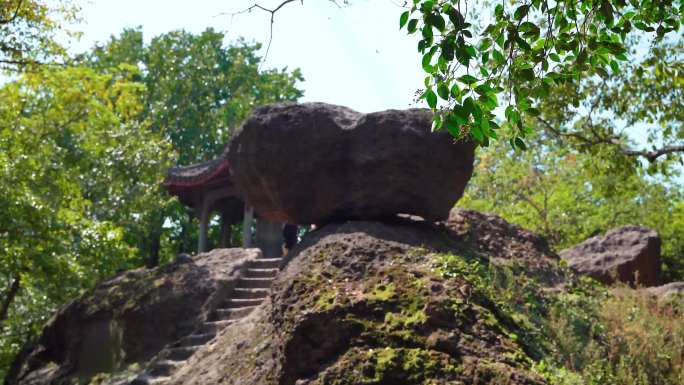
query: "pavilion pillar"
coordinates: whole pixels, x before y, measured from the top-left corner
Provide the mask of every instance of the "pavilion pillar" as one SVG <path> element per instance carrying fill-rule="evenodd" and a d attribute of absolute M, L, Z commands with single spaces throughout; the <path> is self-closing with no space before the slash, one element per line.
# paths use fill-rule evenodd
<path fill-rule="evenodd" d="M 198 253 L 206 252 L 207 247 L 208 230 L 209 214 L 209 208 L 206 201 L 203 201 L 200 209 L 199 224 L 198 251 Z"/>
<path fill-rule="evenodd" d="M 244 206 L 243 227 L 243 247 L 248 248 L 252 247 L 252 227 L 254 220 L 254 213 L 253 208 L 245 202 Z"/>
<path fill-rule="evenodd" d="M 225 248 L 229 246 L 231 242 L 231 225 L 225 213 L 222 213 L 221 217 L 221 221 L 220 238 L 219 245 L 221 248 Z"/>

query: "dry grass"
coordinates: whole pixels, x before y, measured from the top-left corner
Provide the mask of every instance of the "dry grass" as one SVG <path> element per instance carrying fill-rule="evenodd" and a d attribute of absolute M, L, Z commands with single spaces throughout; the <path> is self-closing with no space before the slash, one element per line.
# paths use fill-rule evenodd
<path fill-rule="evenodd" d="M 580 374 L 586 384 L 645 385 L 679 385 L 684 383 L 684 301 L 677 299 L 667 301 L 659 300 L 643 291 L 620 288 L 604 298 L 596 299 L 580 296 L 564 298 L 552 313 L 549 322 L 549 329 L 555 343 L 555 361 L 570 371 Z"/>

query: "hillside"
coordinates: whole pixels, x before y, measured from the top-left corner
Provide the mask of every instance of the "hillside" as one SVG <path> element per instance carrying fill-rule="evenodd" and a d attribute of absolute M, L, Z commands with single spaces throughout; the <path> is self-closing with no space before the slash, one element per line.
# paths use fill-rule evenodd
<path fill-rule="evenodd" d="M 331 224 L 308 234 L 292 253 L 285 267 L 276 277 L 268 297 L 246 317 L 228 322 L 214 337 L 206 340 L 163 376 L 140 377 L 140 372 L 159 370 L 158 361 L 134 352 L 133 346 L 161 346 L 158 335 L 127 333 L 144 325 L 179 325 L 179 313 L 148 311 L 134 325 L 120 322 L 127 305 L 113 298 L 132 296 L 141 289 L 131 281 L 148 282 L 150 274 L 181 302 L 188 301 L 181 295 L 198 282 L 164 278 L 179 275 L 178 269 L 225 271 L 222 278 L 212 273 L 194 278 L 219 282 L 206 298 L 193 322 L 198 325 L 210 318 L 221 296 L 225 296 L 241 275 L 239 266 L 260 259 L 243 249 L 217 250 L 169 268 L 130 274 L 100 285 L 97 290 L 64 308 L 51 322 L 40 341 L 20 364 L 24 369 L 7 380 L 6 384 L 125 384 L 132 383 L 207 384 L 553 384 L 628 383 L 675 384 L 682 374 L 682 317 L 676 305 L 663 303 L 642 293 L 623 289 L 612 295 L 587 280 L 574 278 L 557 263 L 557 256 L 546 247 L 543 239 L 493 216 L 455 208 L 447 222 L 434 224 L 405 218 L 383 223 L 358 221 Z M 84 366 L 91 365 L 77 343 L 94 317 L 102 321 L 101 312 L 89 311 L 77 322 L 64 322 L 85 305 L 107 307 L 110 325 L 119 325 L 118 354 L 107 373 L 88 373 Z M 72 335 L 70 346 L 56 344 L 48 335 Z M 183 336 L 166 336 L 168 345 Z M 158 298 L 153 288 L 146 298 Z M 52 353 L 65 349 L 61 358 Z M 651 330 L 638 328 L 649 322 Z"/>

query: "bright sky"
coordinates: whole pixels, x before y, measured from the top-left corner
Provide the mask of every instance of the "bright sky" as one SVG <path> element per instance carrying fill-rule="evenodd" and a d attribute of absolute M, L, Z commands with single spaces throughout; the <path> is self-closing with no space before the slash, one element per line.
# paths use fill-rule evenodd
<path fill-rule="evenodd" d="M 365 112 L 394 108 L 400 109 L 412 106 L 415 92 L 422 84 L 423 77 L 415 40 L 398 30 L 401 0 L 353 0 L 353 6 L 341 8 L 326 0 L 306 0 L 302 5 L 299 1 L 286 5 L 276 15 L 272 45 L 264 67 L 277 67 L 301 68 L 305 81 L 300 85 L 305 91 L 304 101 L 320 101 L 344 105 Z M 258 10 L 230 17 L 230 13 L 241 11 L 254 4 L 254 0 L 92 0 L 84 5 L 82 14 L 85 24 L 75 27 L 84 33 L 82 41 L 74 47 L 75 51 L 84 51 L 97 42 L 104 42 L 113 34 L 119 34 L 124 28 L 141 26 L 146 40 L 170 30 L 181 29 L 197 33 L 209 27 L 226 32 L 229 41 L 242 36 L 249 41 L 264 42 L 263 55 L 269 35 L 270 14 Z M 283 0 L 258 0 L 259 4 L 267 8 L 280 4 Z"/>

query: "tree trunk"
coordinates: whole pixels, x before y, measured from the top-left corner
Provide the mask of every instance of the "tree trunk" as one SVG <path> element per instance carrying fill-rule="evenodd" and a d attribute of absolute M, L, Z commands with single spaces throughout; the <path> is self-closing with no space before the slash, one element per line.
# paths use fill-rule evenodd
<path fill-rule="evenodd" d="M 192 254 L 192 250 L 191 245 L 192 241 L 191 236 L 191 232 L 190 228 L 192 225 L 194 217 L 194 212 L 191 210 L 185 210 L 186 218 L 180 220 L 181 228 L 181 232 L 179 241 L 177 247 L 177 254 L 184 253 Z"/>
<path fill-rule="evenodd" d="M 161 235 L 162 235 L 160 231 L 153 231 L 150 235 L 149 246 L 150 244 L 148 257 L 146 263 L 146 267 L 151 268 L 157 267 L 159 265 L 160 259 L 159 253 L 160 249 L 161 239 Z"/>
<path fill-rule="evenodd" d="M 159 266 L 160 260 L 160 255 L 161 239 L 163 232 L 163 225 L 165 216 L 163 210 L 157 209 L 152 215 L 151 221 L 148 226 L 147 231 L 147 239 L 143 240 L 147 248 L 145 264 L 147 268 L 153 268 Z"/>
<path fill-rule="evenodd" d="M 2 326 L 6 320 L 8 316 L 10 308 L 20 289 L 20 275 L 15 275 L 12 282 L 5 295 L 1 305 L 0 306 L 0 330 L 2 330 Z"/>

